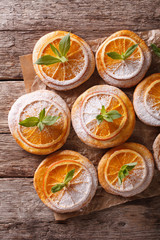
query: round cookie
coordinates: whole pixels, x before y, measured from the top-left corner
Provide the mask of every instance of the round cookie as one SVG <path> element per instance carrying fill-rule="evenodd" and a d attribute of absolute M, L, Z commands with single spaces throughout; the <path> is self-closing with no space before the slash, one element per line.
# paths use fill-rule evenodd
<path fill-rule="evenodd" d="M 88 159 L 77 152 L 68 150 L 65 150 L 54 153 L 50 155 L 44 160 L 42 162 L 38 167 L 34 175 L 34 186 L 40 199 L 41 199 L 43 203 L 56 212 L 61 213 L 77 211 L 87 205 L 91 200 L 95 194 L 97 187 L 98 183 L 97 174 L 94 166 Z M 75 170 L 73 177 L 67 185 L 59 191 L 54 193 L 51 192 L 51 188 L 57 183 L 60 183 L 64 181 L 66 175 L 69 170 L 73 170 L 74 168 Z M 48 178 L 48 180 L 46 183 L 46 176 L 49 176 L 48 172 L 51 173 L 52 180 Z"/>
<path fill-rule="evenodd" d="M 152 126 L 160 126 L 160 100 L 159 102 L 160 94 L 160 73 L 155 73 L 146 78 L 140 83 L 137 86 L 134 92 L 133 97 L 133 103 L 135 111 L 139 119 L 146 124 Z"/>
<path fill-rule="evenodd" d="M 47 55 L 51 55 L 52 57 L 56 57 L 55 53 L 51 50 L 50 43 L 59 50 L 59 43 L 62 38 L 68 34 L 68 32 L 62 31 L 55 31 L 45 35 L 39 39 L 34 48 L 33 53 L 33 60 L 34 68 L 36 73 L 43 82 L 49 87 L 58 90 L 63 90 L 63 91 L 67 90 L 72 89 L 80 85 L 84 82 L 88 80 L 94 71 L 95 67 L 95 61 L 93 53 L 89 45 L 81 38 L 74 34 L 70 33 L 70 48 L 66 55 L 67 61 L 63 62 L 58 62 L 54 64 L 50 65 L 39 65 L 34 63 L 41 57 Z"/>
<path fill-rule="evenodd" d="M 105 191 L 115 195 L 119 195 L 125 197 L 130 197 L 140 193 L 146 189 L 149 185 L 153 177 L 154 171 L 154 162 L 153 157 L 149 150 L 144 146 L 140 144 L 134 143 L 126 143 L 119 146 L 108 151 L 102 158 L 99 163 L 98 168 L 98 175 L 99 181 L 101 185 L 105 190 Z M 127 171 L 126 169 L 126 164 L 128 165 Z"/>
<path fill-rule="evenodd" d="M 101 44 L 96 53 L 96 63 L 97 69 L 100 75 L 105 82 L 111 85 L 116 86 L 122 88 L 129 88 L 135 85 L 142 80 L 146 73 L 151 63 L 151 54 L 149 49 L 145 43 L 138 35 L 131 31 L 127 30 L 122 30 L 113 34 L 109 37 Z M 124 60 L 118 59 L 114 59 L 114 60 L 107 55 L 108 52 L 116 52 L 121 55 L 123 51 L 123 53 L 130 47 L 136 44 L 139 44 L 136 50 L 128 58 Z"/>
<path fill-rule="evenodd" d="M 60 96 L 55 93 L 51 91 L 45 90 L 39 90 L 34 92 L 26 94 L 17 99 L 11 108 L 8 117 L 8 122 L 11 133 L 15 139 L 18 144 L 25 150 L 31 153 L 41 155 L 45 155 L 51 153 L 55 151 L 64 145 L 69 134 L 70 130 L 70 112 L 68 107 L 64 100 Z M 45 116 L 49 116 L 51 119 L 53 116 L 58 117 L 57 121 L 53 124 L 47 123 L 43 126 L 43 130 L 36 125 L 29 127 L 20 125 L 19 123 L 30 117 L 39 118 L 39 113 L 44 109 L 45 111 Z"/>
<path fill-rule="evenodd" d="M 133 131 L 135 124 L 135 115 L 133 107 L 131 102 L 126 95 L 126 94 L 119 89 L 115 87 L 107 85 L 98 85 L 89 89 L 79 96 L 74 103 L 72 108 L 71 115 L 73 127 L 76 133 L 81 140 L 81 141 L 90 146 L 97 148 L 108 148 L 116 146 L 124 142 L 129 138 Z M 97 117 L 100 113 L 103 105 L 107 113 L 113 110 L 121 114 L 121 117 L 112 121 L 108 121 L 104 120 L 99 124 L 97 120 Z"/>
<path fill-rule="evenodd" d="M 156 138 L 153 144 L 154 160 L 155 158 L 156 165 L 159 171 L 160 171 L 160 133 Z"/>

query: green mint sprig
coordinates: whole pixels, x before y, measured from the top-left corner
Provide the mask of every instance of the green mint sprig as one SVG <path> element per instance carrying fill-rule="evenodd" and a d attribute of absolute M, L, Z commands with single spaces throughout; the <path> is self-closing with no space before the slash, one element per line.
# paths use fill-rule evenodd
<path fill-rule="evenodd" d="M 118 59 L 125 60 L 130 56 L 131 56 L 131 55 L 135 50 L 138 46 L 140 44 L 137 44 L 133 45 L 127 49 L 125 53 L 122 52 L 122 54 L 120 54 L 116 52 L 112 52 L 106 53 L 110 58 L 114 59 Z"/>
<path fill-rule="evenodd" d="M 56 184 L 56 185 L 51 188 L 51 192 L 54 193 L 59 191 L 65 187 L 72 179 L 74 175 L 75 171 L 75 169 L 73 169 L 67 173 L 65 177 L 64 182 Z"/>
<path fill-rule="evenodd" d="M 70 33 L 69 33 L 63 37 L 59 43 L 59 51 L 54 45 L 50 44 L 50 47 L 53 52 L 56 56 L 57 57 L 54 57 L 50 55 L 45 55 L 39 58 L 34 64 L 43 65 L 51 65 L 59 62 L 63 62 L 63 63 L 69 60 L 67 59 L 66 55 L 68 52 L 70 48 Z"/>
<path fill-rule="evenodd" d="M 31 117 L 27 118 L 24 120 L 20 122 L 19 121 L 19 125 L 27 127 L 32 127 L 37 126 L 40 130 L 41 132 L 46 124 L 47 125 L 49 126 L 54 124 L 60 117 L 61 116 L 45 116 L 45 107 L 39 114 L 39 118 L 37 117 Z"/>
<path fill-rule="evenodd" d="M 120 186 L 122 184 L 122 180 L 127 176 L 129 175 L 129 171 L 131 171 L 137 164 L 137 162 L 133 162 L 135 163 L 130 163 L 123 165 L 118 173 L 118 182 Z"/>
<path fill-rule="evenodd" d="M 155 44 L 151 44 L 151 47 L 155 54 L 159 57 L 160 57 L 160 48 L 158 48 Z"/>
<path fill-rule="evenodd" d="M 103 104 L 101 111 L 101 114 L 97 115 L 96 118 L 98 122 L 99 125 L 103 120 L 106 120 L 108 122 L 113 122 L 114 119 L 117 119 L 121 117 L 122 115 L 116 110 L 112 110 L 108 112 L 107 113 Z"/>

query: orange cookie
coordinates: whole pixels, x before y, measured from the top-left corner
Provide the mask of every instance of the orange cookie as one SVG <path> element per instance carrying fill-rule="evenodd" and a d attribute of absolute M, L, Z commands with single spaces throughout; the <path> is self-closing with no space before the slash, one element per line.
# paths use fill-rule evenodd
<path fill-rule="evenodd" d="M 97 174 L 95 168 L 91 162 L 86 158 L 77 152 L 66 150 L 64 151 L 60 151 L 50 155 L 40 164 L 35 173 L 34 178 L 34 186 L 40 199 L 41 199 L 43 203 L 56 212 L 61 213 L 77 211 L 89 203 L 93 197 L 96 191 L 98 182 L 97 178 Z M 71 176 L 70 177 L 68 183 L 67 180 L 68 176 L 67 175 Z"/>
<path fill-rule="evenodd" d="M 159 171 L 160 171 L 160 133 L 156 138 L 153 144 L 154 157 L 155 159 L 156 165 Z"/>
<path fill-rule="evenodd" d="M 107 85 L 98 85 L 89 89 L 82 94 L 78 97 L 73 106 L 71 114 L 72 122 L 75 131 L 80 139 L 85 143 L 90 146 L 98 148 L 108 148 L 116 146 L 124 142 L 129 138 L 133 131 L 135 124 L 135 115 L 133 107 L 131 102 L 126 95 L 126 94 L 119 89 L 115 87 Z"/>
<path fill-rule="evenodd" d="M 160 73 L 155 73 L 157 74 L 152 74 L 152 75 L 146 78 L 140 83 L 139 83 L 134 92 L 133 99 L 133 103 L 135 111 L 139 119 L 143 122 L 148 125 L 155 126 L 160 126 Z"/>
<path fill-rule="evenodd" d="M 136 85 L 143 78 L 147 71 L 151 63 L 151 54 L 148 47 L 142 39 L 135 33 L 128 30 L 122 30 L 113 34 L 104 41 L 100 46 L 97 51 L 96 56 L 96 64 L 98 72 L 105 82 L 111 85 L 123 88 L 128 88 Z M 129 48 L 137 44 L 138 45 L 131 55 L 124 55 Z M 106 54 L 113 52 L 117 55 L 114 54 L 114 59 L 111 57 Z"/>
<path fill-rule="evenodd" d="M 17 99 L 10 110 L 8 118 L 8 122 L 11 133 L 17 142 L 22 148 L 31 153 L 41 155 L 45 155 L 53 152 L 60 148 L 65 143 L 70 131 L 70 112 L 66 104 L 62 98 L 54 92 L 46 90 L 39 90 L 34 92 L 24 95 Z"/>
<path fill-rule="evenodd" d="M 142 192 L 148 187 L 152 179 L 154 172 L 154 161 L 152 155 L 148 149 L 144 146 L 136 143 L 126 143 L 108 151 L 102 158 L 99 163 L 98 168 L 98 175 L 99 181 L 102 187 L 108 192 L 116 195 L 120 195 L 124 197 L 130 197 Z"/>
<path fill-rule="evenodd" d="M 70 48 L 65 45 L 64 47 L 59 45 L 61 40 L 68 34 L 68 32 L 62 31 L 55 31 L 45 35 L 39 39 L 34 48 L 33 53 L 33 60 L 35 72 L 44 83 L 51 88 L 58 90 L 67 90 L 72 89 L 80 85 L 87 80 L 88 80 L 94 71 L 95 67 L 95 61 L 93 53 L 89 45 L 82 39 L 74 34 L 70 33 Z M 58 58 L 60 56 L 61 61 L 55 62 L 54 64 L 42 65 L 34 64 L 40 58 L 47 55 L 51 56 L 48 61 L 54 57 Z M 60 45 L 64 45 L 64 42 Z M 58 49 L 59 53 L 56 53 Z"/>

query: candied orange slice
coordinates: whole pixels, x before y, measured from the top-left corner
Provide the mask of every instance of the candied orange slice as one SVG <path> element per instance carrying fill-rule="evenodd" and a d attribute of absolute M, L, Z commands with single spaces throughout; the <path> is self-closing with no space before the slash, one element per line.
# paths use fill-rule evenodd
<path fill-rule="evenodd" d="M 130 142 L 132 143 L 126 143 L 112 149 L 107 152 L 102 158 L 99 163 L 98 168 L 98 173 L 99 181 L 101 185 L 107 192 L 125 197 L 130 197 L 140 193 L 146 189 L 150 184 L 154 174 L 154 162 L 153 157 L 150 151 L 144 146 L 140 144 Z M 132 164 L 133 168 L 129 168 L 129 163 Z M 128 167 L 128 173 L 125 168 L 125 167 Z M 121 176 L 121 179 L 118 177 Z M 128 166 L 124 165 L 128 164 Z"/>
<path fill-rule="evenodd" d="M 108 75 L 119 80 L 125 80 L 130 79 L 137 75 L 140 71 L 141 70 L 143 65 L 144 59 L 143 53 L 140 47 L 138 46 L 135 50 L 128 58 L 124 60 L 118 59 L 113 59 L 107 55 L 107 53 L 112 52 L 116 52 L 120 54 L 125 53 L 127 49 L 136 43 L 134 40 L 128 37 L 122 36 L 124 37 L 117 37 L 112 39 L 104 44 L 101 57 L 102 58 L 102 62 L 105 70 Z"/>
<path fill-rule="evenodd" d="M 146 92 L 145 93 L 144 100 L 145 106 L 148 112 L 155 118 L 159 120 L 160 120 L 160 79 L 153 81 L 147 88 Z"/>
<path fill-rule="evenodd" d="M 106 181 L 107 181 L 110 186 L 111 184 L 112 189 L 116 189 L 123 191 L 130 191 L 142 184 L 146 176 L 147 172 L 147 170 L 145 162 L 143 158 L 140 154 L 135 151 L 127 149 L 124 149 L 116 151 L 109 157 L 104 172 Z M 123 165 L 130 163 L 135 163 L 133 162 L 137 162 L 137 165 L 130 171 L 128 176 L 127 176 L 122 180 L 122 184 L 121 186 L 118 182 L 118 173 Z"/>
<path fill-rule="evenodd" d="M 116 95 L 111 93 L 101 92 L 96 92 L 89 95 L 85 99 L 82 104 L 81 111 L 81 120 L 84 128 L 87 133 L 94 138 L 100 140 L 105 140 L 110 139 L 117 135 L 125 125 L 125 124 L 127 120 L 127 112 L 126 107 L 123 101 Z M 117 110 L 122 116 L 119 118 L 112 121 L 114 122 L 108 122 L 104 119 L 98 126 L 98 123 L 96 119 L 96 116 L 100 114 L 101 112 L 102 105 L 104 105 L 106 110 L 106 112 L 108 112 L 112 110 Z"/>
<path fill-rule="evenodd" d="M 79 42 L 74 39 L 72 39 L 70 48 L 66 56 L 66 58 L 69 60 L 63 63 L 61 62 L 47 66 L 43 65 L 42 68 L 43 72 L 48 76 L 56 80 L 61 81 L 65 81 L 77 78 L 77 79 L 83 75 L 87 67 L 88 60 L 87 55 L 87 53 L 85 49 L 80 42 Z M 42 56 L 50 54 L 49 55 L 56 57 L 56 56 L 51 49 L 50 45 L 48 44 L 45 48 L 42 53 Z M 61 39 L 60 37 L 51 42 L 51 44 L 53 44 L 59 51 L 59 43 Z"/>
<path fill-rule="evenodd" d="M 92 186 L 92 177 L 90 173 L 84 165 L 76 161 L 72 160 L 63 160 L 52 164 L 48 169 L 44 177 L 44 183 L 43 187 L 44 193 L 47 198 L 50 202 L 53 207 L 58 209 L 64 212 L 70 211 L 71 209 L 73 210 L 79 206 L 81 206 L 86 203 L 86 201 L 90 195 L 91 190 Z M 60 183 L 64 182 L 65 177 L 68 172 L 72 170 L 72 169 L 76 169 L 75 170 L 73 177 L 68 184 L 59 191 L 55 193 L 51 193 L 51 188 L 57 184 Z"/>
<path fill-rule="evenodd" d="M 40 100 L 38 101 L 34 101 L 29 104 L 26 105 L 21 111 L 19 117 L 18 122 L 22 121 L 27 118 L 33 116 L 38 117 L 39 113 L 44 107 L 46 111 L 46 115 L 56 116 L 60 116 L 60 117 L 56 122 L 56 123 L 50 126 L 45 125 L 44 129 L 41 132 L 37 126 L 33 127 L 26 127 L 18 125 L 18 132 L 23 141 L 29 145 L 35 148 L 47 148 L 57 143 L 63 138 L 66 133 L 67 129 L 67 117 L 64 111 L 60 105 L 53 101 L 52 102 L 44 100 Z"/>

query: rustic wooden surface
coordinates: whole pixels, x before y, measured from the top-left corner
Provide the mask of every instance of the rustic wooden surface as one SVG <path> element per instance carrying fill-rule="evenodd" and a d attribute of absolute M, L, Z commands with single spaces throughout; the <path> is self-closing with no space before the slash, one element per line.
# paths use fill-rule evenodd
<path fill-rule="evenodd" d="M 100 37 L 104 37 L 115 31 L 122 29 L 128 29 L 136 31 L 155 29 L 160 27 L 160 0 L 137 0 L 133 1 L 127 0 L 100 0 L 96 1 L 90 0 L 39 0 L 35 1 L 25 0 L 1 0 L 0 7 L 0 17 L 1 21 L 0 28 L 0 121 L 0 209 L 1 216 L 0 221 L 0 239 L 4 240 L 35 239 L 41 240 L 62 239 L 123 239 L 160 239 L 160 197 L 157 197 L 145 200 L 139 200 L 103 211 L 94 213 L 87 216 L 78 217 L 59 224 L 54 221 L 53 213 L 41 203 L 33 188 L 32 179 L 34 171 L 43 158 L 40 156 L 34 156 L 22 150 L 15 142 L 11 136 L 7 124 L 7 117 L 8 111 L 12 104 L 18 97 L 24 93 L 24 88 L 18 56 L 31 52 L 36 41 L 39 37 L 53 30 L 59 29 L 71 31 L 86 39 L 92 39 Z M 151 135 L 151 143 L 155 137 Z"/>

